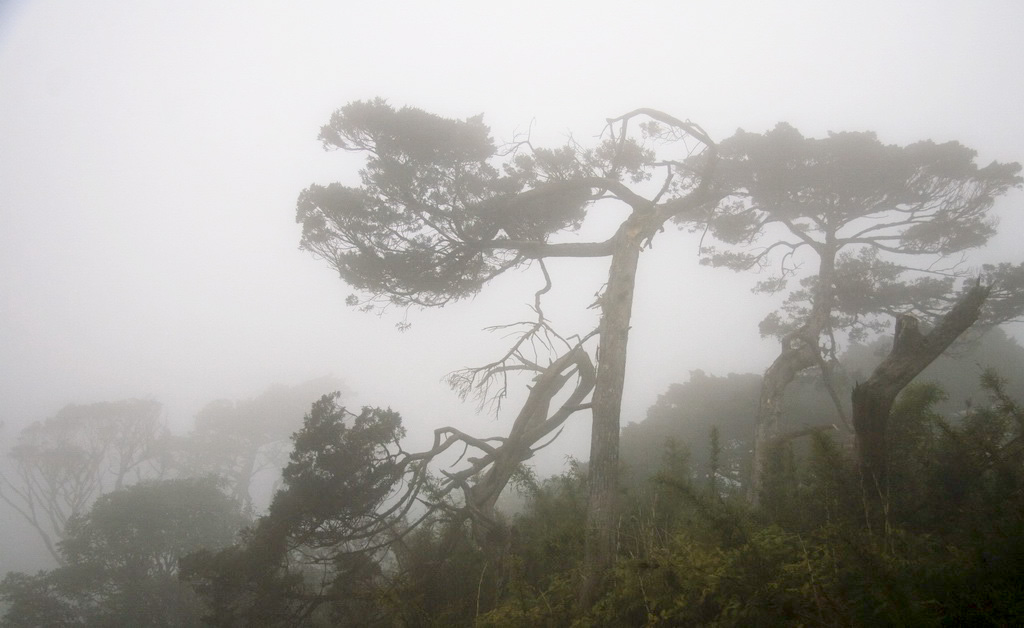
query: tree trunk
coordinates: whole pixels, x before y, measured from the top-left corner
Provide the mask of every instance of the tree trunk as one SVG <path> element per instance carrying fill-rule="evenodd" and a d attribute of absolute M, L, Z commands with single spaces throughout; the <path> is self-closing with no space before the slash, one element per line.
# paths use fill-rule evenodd
<path fill-rule="evenodd" d="M 591 392 L 595 385 L 595 371 L 589 356 L 581 346 L 577 346 L 550 364 L 535 381 L 530 393 L 507 438 L 496 451 L 492 463 L 475 484 L 466 488 L 466 502 L 477 543 L 485 547 L 497 520 L 495 506 L 500 495 L 522 463 L 533 455 L 533 446 L 544 437 L 562 426 Z M 560 393 L 575 371 L 579 379 L 578 384 L 559 409 L 549 416 L 550 401 Z"/>
<path fill-rule="evenodd" d="M 686 215 L 717 203 L 725 192 L 713 189 L 711 183 L 717 162 L 717 148 L 699 127 L 652 110 L 643 109 L 622 118 L 641 113 L 681 130 L 703 143 L 707 150 L 706 164 L 698 186 L 689 195 L 661 204 L 630 195 L 620 198 L 634 209 L 615 235 L 607 285 L 601 300 L 601 319 L 599 329 L 599 352 L 592 408 L 593 418 L 588 480 L 589 495 L 585 533 L 585 550 L 582 581 L 578 600 L 580 609 L 589 609 L 597 598 L 605 575 L 615 559 L 617 547 L 617 512 L 620 418 L 627 354 L 627 348 L 639 255 L 643 247 L 669 219 Z"/>
<path fill-rule="evenodd" d="M 765 467 L 772 443 L 778 436 L 785 390 L 800 372 L 820 363 L 822 359 L 819 338 L 830 322 L 835 296 L 834 280 L 836 251 L 833 237 L 828 236 L 825 244 L 814 247 L 820 258 L 818 277 L 818 285 L 809 317 L 801 328 L 782 339 L 782 351 L 763 376 L 756 419 L 751 479 L 747 492 L 748 502 L 758 504 L 763 487 Z"/>
<path fill-rule="evenodd" d="M 593 403 L 593 421 L 588 482 L 589 495 L 585 535 L 585 552 L 582 582 L 579 599 L 581 609 L 589 608 L 596 598 L 605 575 L 616 555 L 618 472 L 621 403 L 624 383 L 628 340 L 638 260 L 643 238 L 644 214 L 634 213 L 618 233 L 610 265 L 608 282 L 601 300 L 601 311 L 599 355 Z"/>
<path fill-rule="evenodd" d="M 763 376 L 756 419 L 751 482 L 748 488 L 748 500 L 754 504 L 758 503 L 763 486 L 766 460 L 771 445 L 779 435 L 779 427 L 785 390 L 799 372 L 811 367 L 816 363 L 817 347 L 795 337 L 786 339 L 783 343 L 790 343 L 766 371 Z M 813 334 L 816 342 L 818 334 Z"/>
<path fill-rule="evenodd" d="M 863 384 L 857 384 L 852 394 L 852 421 L 854 429 L 858 466 L 866 486 L 878 490 L 885 485 L 887 468 L 886 441 L 889 414 L 896 397 L 914 378 L 939 356 L 965 331 L 978 319 L 981 308 L 989 294 L 990 288 L 979 284 L 967 292 L 927 335 L 917 330 L 917 320 L 911 316 L 901 316 L 897 321 L 893 347 L 890 353 Z"/>

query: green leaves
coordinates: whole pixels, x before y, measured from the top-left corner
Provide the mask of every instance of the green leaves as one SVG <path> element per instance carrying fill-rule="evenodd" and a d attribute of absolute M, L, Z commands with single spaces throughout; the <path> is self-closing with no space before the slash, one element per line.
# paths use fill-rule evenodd
<path fill-rule="evenodd" d="M 762 333 L 783 336 L 807 321 L 816 299 L 818 308 L 833 311 L 832 328 L 849 330 L 855 339 L 882 327 L 873 317 L 913 308 L 925 313 L 952 294 L 952 279 L 914 276 L 915 262 L 904 256 L 898 264 L 881 258 L 881 254 L 927 255 L 919 267 L 924 269 L 938 257 L 981 246 L 996 232 L 988 212 L 997 197 L 1021 185 L 1020 164 L 993 164 L 979 169 L 974 151 L 956 143 L 919 142 L 905 147 L 882 144 L 873 133 L 831 133 L 824 139 L 805 138 L 790 125 L 782 123 L 762 135 L 739 131 L 721 144 L 720 184 L 733 194 L 716 208 L 708 230 L 723 243 L 745 247 L 722 250 L 706 248 L 704 263 L 743 270 L 781 260 L 780 275 L 784 278 L 800 266 L 802 255 L 819 258 L 818 276 L 810 275 L 788 298 L 781 313 L 773 315 L 762 324 Z"/>
<path fill-rule="evenodd" d="M 555 148 L 535 146 L 528 139 L 498 149 L 480 115 L 463 120 L 449 119 L 409 107 L 396 109 L 379 99 L 367 102 L 354 102 L 338 110 L 319 134 L 325 147 L 361 152 L 366 157 L 359 187 L 334 184 L 309 186 L 299 197 L 296 218 L 303 226 L 301 246 L 330 263 L 345 282 L 374 298 L 395 303 L 436 306 L 477 293 L 487 281 L 531 258 L 543 256 L 541 251 L 554 234 L 579 229 L 590 202 L 612 196 L 643 210 L 683 197 L 697 185 L 701 168 L 672 159 L 659 161 L 651 144 L 686 144 L 682 127 L 663 137 L 628 135 L 624 120 L 619 136 L 613 132 L 591 149 L 571 141 Z M 623 180 L 642 185 L 657 171 L 666 175 L 660 191 L 651 200 L 625 187 Z"/>
<path fill-rule="evenodd" d="M 312 542 L 325 521 L 330 521 L 331 537 L 317 540 L 329 544 L 343 542 L 345 532 L 360 529 L 389 495 L 402 470 L 396 455 L 387 448 L 404 435 L 398 412 L 367 407 L 356 417 L 336 404 L 338 393 L 323 397 L 313 405 L 303 427 L 293 438 L 295 446 L 290 463 L 284 470 L 283 475 L 287 488 L 276 496 L 270 510 L 270 517 L 288 521 L 299 530 L 312 535 L 305 541 Z"/>
<path fill-rule="evenodd" d="M 311 186 L 300 195 L 296 220 L 304 225 L 301 246 L 319 255 L 337 269 L 342 279 L 357 289 L 401 303 L 436 305 L 477 293 L 485 282 L 521 261 L 514 255 L 494 251 L 488 244 L 498 236 L 542 242 L 550 233 L 579 224 L 581 206 L 589 197 L 589 189 L 564 190 L 526 202 L 516 202 L 518 192 L 550 180 L 562 180 L 580 174 L 572 150 L 536 151 L 533 156 L 518 155 L 501 173 L 489 162 L 497 156 L 495 146 L 481 116 L 455 121 L 408 107 L 396 110 L 380 99 L 370 102 L 353 102 L 336 112 L 320 134 L 325 146 L 363 152 L 367 157 L 358 189 L 337 184 Z"/>
<path fill-rule="evenodd" d="M 763 135 L 740 132 L 721 143 L 722 163 L 719 170 L 727 186 L 746 200 L 742 203 L 724 204 L 718 222 L 726 226 L 723 234 L 728 242 L 729 221 L 748 207 L 763 215 L 763 222 L 783 222 L 806 218 L 805 229 L 823 244 L 828 233 L 839 241 L 899 236 L 909 252 L 933 252 L 946 254 L 983 243 L 993 231 L 984 216 L 996 197 L 1021 184 L 1019 164 L 997 164 L 980 169 L 974 164 L 975 152 L 953 141 L 939 145 L 924 141 L 905 147 L 881 144 L 873 133 L 830 133 L 826 139 L 805 138 L 790 125 L 782 123 Z"/>

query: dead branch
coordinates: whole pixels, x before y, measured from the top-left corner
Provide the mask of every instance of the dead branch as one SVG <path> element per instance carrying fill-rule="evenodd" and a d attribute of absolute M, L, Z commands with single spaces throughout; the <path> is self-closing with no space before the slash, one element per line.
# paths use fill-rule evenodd
<path fill-rule="evenodd" d="M 542 298 L 552 287 L 551 279 L 543 259 L 538 261 L 544 280 L 544 285 L 536 291 L 532 308 L 536 315 L 536 320 L 489 327 L 485 331 L 497 331 L 522 329 L 512 346 L 497 360 L 479 367 L 464 368 L 448 374 L 444 379 L 463 401 L 473 396 L 477 401 L 479 411 L 489 406 L 496 413 L 500 410 L 502 401 L 507 397 L 509 381 L 507 376 L 509 372 L 527 370 L 541 373 L 545 370 L 540 364 L 542 355 L 552 356 L 558 354 L 558 346 L 569 350 L 573 346 L 547 323 L 542 307 Z"/>
<path fill-rule="evenodd" d="M 956 304 L 929 333 L 924 334 L 917 327 L 917 320 L 910 316 L 904 316 L 897 320 L 896 331 L 892 351 L 873 372 L 866 382 L 857 384 L 852 393 L 853 412 L 852 421 L 856 438 L 858 461 L 867 486 L 883 487 L 886 471 L 886 437 L 890 410 L 898 394 L 925 368 L 940 355 L 965 331 L 977 321 L 991 288 L 980 283 L 963 295 Z"/>

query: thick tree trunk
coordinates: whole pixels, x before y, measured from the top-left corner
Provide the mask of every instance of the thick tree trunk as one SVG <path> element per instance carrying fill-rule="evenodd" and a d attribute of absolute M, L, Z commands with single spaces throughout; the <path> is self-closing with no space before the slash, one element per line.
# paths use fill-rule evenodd
<path fill-rule="evenodd" d="M 836 249 L 832 243 L 833 238 L 829 237 L 826 243 L 815 247 L 820 257 L 817 288 L 810 315 L 802 327 L 782 340 L 782 351 L 763 376 L 756 418 L 751 479 L 747 492 L 748 501 L 757 505 L 764 483 L 765 464 L 772 444 L 778 436 L 785 390 L 800 372 L 819 364 L 822 359 L 818 339 L 829 324 L 835 297 L 834 281 Z"/>
<path fill-rule="evenodd" d="M 763 376 L 756 419 L 751 482 L 748 488 L 748 498 L 751 503 L 758 503 L 763 486 L 765 465 L 770 447 L 779 435 L 779 427 L 785 390 L 793 381 L 798 373 L 815 365 L 817 361 L 817 346 L 795 337 L 787 338 L 784 342 L 790 343 L 766 371 Z M 814 333 L 815 342 L 818 337 Z"/>
<path fill-rule="evenodd" d="M 609 279 L 601 301 L 600 346 L 593 405 L 593 422 L 589 469 L 589 496 L 585 534 L 585 553 L 582 583 L 579 600 L 581 608 L 589 608 L 595 599 L 605 575 L 616 555 L 616 530 L 620 421 L 622 394 L 624 384 L 628 339 L 638 261 L 644 231 L 642 215 L 634 214 L 624 225 L 618 234 L 609 270 Z"/>
<path fill-rule="evenodd" d="M 914 378 L 939 356 L 965 331 L 978 319 L 981 309 L 991 289 L 980 284 L 967 292 L 927 335 L 917 330 L 917 320 L 910 316 L 902 316 L 898 319 L 892 351 L 874 371 L 866 382 L 856 385 L 852 394 L 852 415 L 858 463 L 865 485 L 870 489 L 881 489 L 885 484 L 887 467 L 886 442 L 889 414 L 896 397 Z"/>

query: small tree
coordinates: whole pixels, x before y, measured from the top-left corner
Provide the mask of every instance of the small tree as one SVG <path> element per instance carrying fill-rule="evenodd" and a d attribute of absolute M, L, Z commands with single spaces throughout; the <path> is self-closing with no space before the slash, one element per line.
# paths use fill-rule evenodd
<path fill-rule="evenodd" d="M 884 328 L 890 318 L 879 317 L 912 311 L 924 317 L 943 312 L 953 298 L 957 263 L 948 264 L 943 273 L 922 275 L 913 271 L 936 271 L 936 262 L 983 244 L 996 231 L 989 211 L 997 197 L 1021 183 L 1019 163 L 977 166 L 975 152 L 957 143 L 920 142 L 903 147 L 882 144 L 873 133 L 834 133 L 823 139 L 805 138 L 790 125 L 782 124 L 761 135 L 741 131 L 722 143 L 720 173 L 731 196 L 717 207 L 709 232 L 728 245 L 746 245 L 747 251 L 707 249 L 707 263 L 739 270 L 765 265 L 780 251 L 781 275 L 760 284 L 761 290 L 783 290 L 787 281 L 805 261 L 815 265 L 815 272 L 790 294 L 781 313 L 770 314 L 761 325 L 761 333 L 781 338 L 781 352 L 765 373 L 757 412 L 754 469 L 749 496 L 757 499 L 768 444 L 777 436 L 783 394 L 798 372 L 819 366 L 827 383 L 837 350 L 836 334 L 843 331 L 855 336 Z"/>
<path fill-rule="evenodd" d="M 34 528 L 55 560 L 62 564 L 63 557 L 55 544 L 64 537 L 66 526 L 73 516 L 83 514 L 99 495 L 145 478 L 159 477 L 163 472 L 167 441 L 167 431 L 160 416 L 161 408 L 155 400 L 132 400 L 67 406 L 48 419 L 34 423 L 23 430 L 9 455 L 14 467 L 10 475 L 0 475 L 0 497 Z"/>

